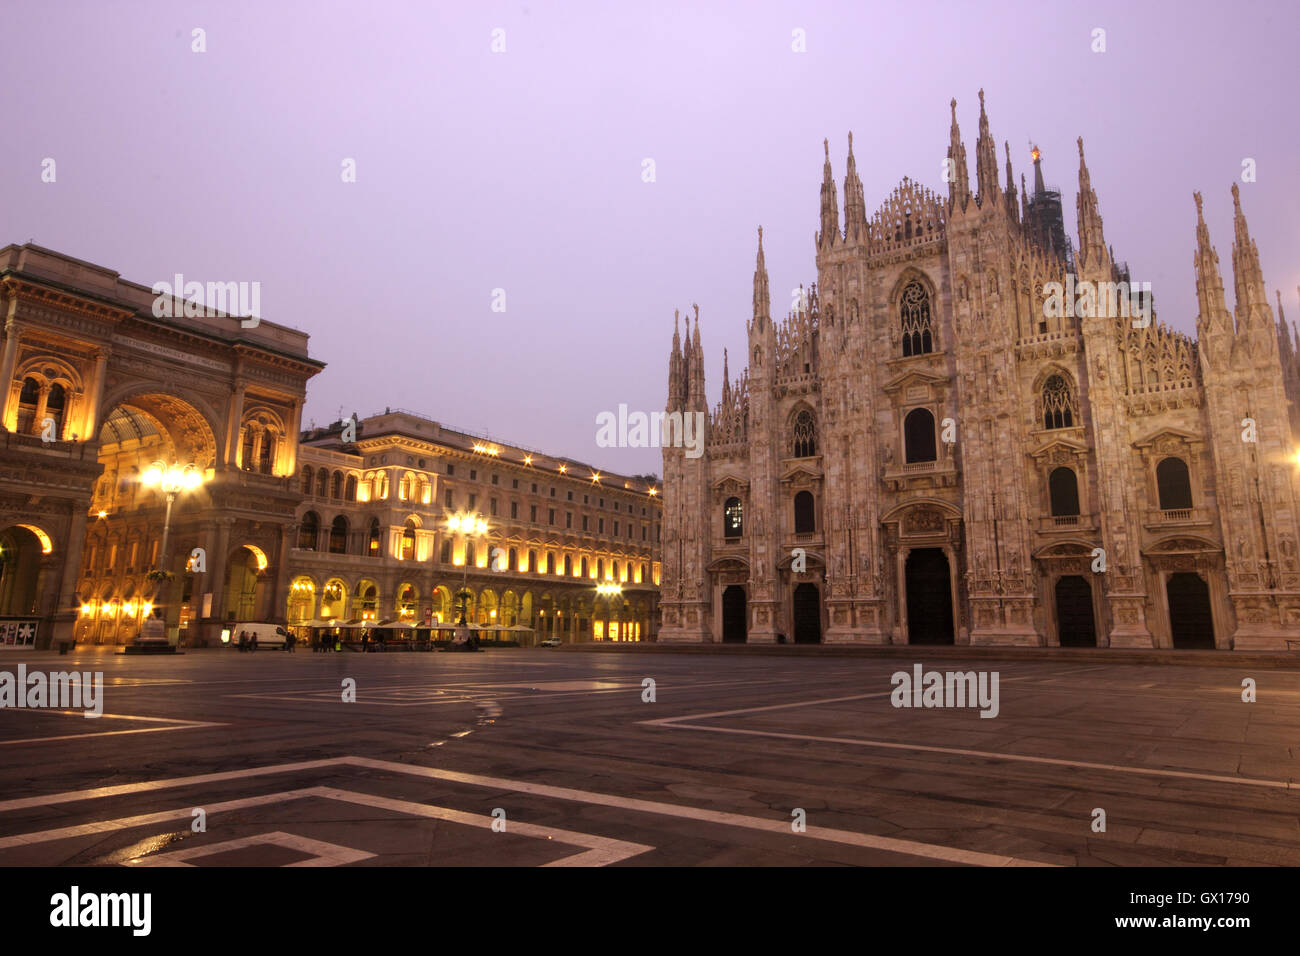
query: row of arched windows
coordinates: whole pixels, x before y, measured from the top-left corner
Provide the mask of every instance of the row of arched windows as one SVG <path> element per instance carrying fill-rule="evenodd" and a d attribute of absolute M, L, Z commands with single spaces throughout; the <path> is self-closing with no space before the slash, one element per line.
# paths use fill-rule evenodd
<path fill-rule="evenodd" d="M 1187 465 L 1181 458 L 1167 457 L 1159 462 L 1156 468 L 1157 490 L 1159 509 L 1163 511 L 1192 509 L 1193 505 L 1189 470 Z M 1048 486 L 1050 513 L 1054 518 L 1080 515 L 1080 500 L 1077 476 L 1073 468 L 1061 465 L 1050 472 L 1048 478 Z"/>
<path fill-rule="evenodd" d="M 813 494 L 805 489 L 795 493 L 793 500 L 794 530 L 796 534 L 807 534 L 814 533 L 816 529 L 815 508 L 815 500 Z M 737 540 L 743 536 L 743 504 L 740 498 L 734 496 L 728 498 L 723 504 L 723 526 L 724 538 L 728 540 Z"/>
<path fill-rule="evenodd" d="M 323 467 L 316 471 L 310 465 L 303 467 L 301 493 L 306 496 L 314 495 L 323 498 L 327 497 L 336 500 L 356 501 L 358 485 L 356 475 L 345 475 L 340 471 L 336 470 L 332 472 Z"/>
<path fill-rule="evenodd" d="M 48 418 L 53 420 L 53 432 L 56 437 L 61 437 L 67 401 L 67 395 L 64 385 L 57 383 L 44 386 L 34 378 L 29 377 L 24 379 L 19 398 L 17 428 L 18 432 L 28 434 L 41 434 L 44 430 L 44 420 Z M 42 414 L 41 408 L 42 391 L 44 391 L 44 409 Z"/>

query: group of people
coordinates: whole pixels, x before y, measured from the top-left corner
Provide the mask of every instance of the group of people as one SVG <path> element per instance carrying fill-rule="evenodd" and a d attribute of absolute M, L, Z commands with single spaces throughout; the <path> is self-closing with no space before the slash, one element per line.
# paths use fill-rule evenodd
<path fill-rule="evenodd" d="M 256 631 L 241 630 L 238 639 L 238 649 L 242 652 L 255 652 L 258 648 L 258 637 Z M 293 634 L 289 634 L 285 637 L 284 648 L 286 652 L 294 652 L 297 639 Z"/>

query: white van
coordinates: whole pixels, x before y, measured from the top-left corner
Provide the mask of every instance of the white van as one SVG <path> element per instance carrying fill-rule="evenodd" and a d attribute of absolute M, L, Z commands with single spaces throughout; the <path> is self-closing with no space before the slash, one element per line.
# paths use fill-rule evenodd
<path fill-rule="evenodd" d="M 229 646 L 238 648 L 240 632 L 247 632 L 250 638 L 256 633 L 258 649 L 284 649 L 288 633 L 283 627 L 267 623 L 251 622 L 232 623 L 228 626 L 230 635 Z"/>

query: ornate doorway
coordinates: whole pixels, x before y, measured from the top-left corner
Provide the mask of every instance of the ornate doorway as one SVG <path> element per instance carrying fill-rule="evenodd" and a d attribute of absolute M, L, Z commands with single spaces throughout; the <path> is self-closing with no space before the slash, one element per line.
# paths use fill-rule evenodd
<path fill-rule="evenodd" d="M 949 561 L 945 551 L 940 548 L 918 548 L 908 554 L 905 568 L 908 630 L 908 644 L 954 644 L 954 622 Z"/>
<path fill-rule="evenodd" d="M 816 585 L 811 583 L 796 584 L 793 594 L 792 609 L 794 642 L 798 644 L 810 644 L 821 643 L 821 616 L 820 593 Z"/>
<path fill-rule="evenodd" d="M 1055 586 L 1057 622 L 1059 645 L 1065 647 L 1096 647 L 1096 632 L 1093 605 L 1092 587 L 1086 579 L 1078 575 L 1067 575 L 1058 579 Z"/>
<path fill-rule="evenodd" d="M 1169 576 L 1166 587 L 1173 644 L 1176 649 L 1212 649 L 1215 645 L 1212 612 L 1208 585 L 1198 574 L 1191 572 L 1176 572 Z"/>
<path fill-rule="evenodd" d="M 745 643 L 747 639 L 747 599 L 744 586 L 730 585 L 723 590 L 722 599 L 722 616 L 723 632 L 722 639 L 724 643 Z"/>

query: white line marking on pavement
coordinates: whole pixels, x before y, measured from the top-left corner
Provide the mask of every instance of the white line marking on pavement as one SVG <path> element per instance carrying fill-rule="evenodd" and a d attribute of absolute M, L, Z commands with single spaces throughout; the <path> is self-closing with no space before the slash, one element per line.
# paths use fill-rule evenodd
<path fill-rule="evenodd" d="M 163 717 L 105 713 L 94 719 L 116 719 L 149 722 L 166 723 L 170 726 L 140 728 L 127 730 L 93 732 L 81 734 L 68 734 L 5 740 L 0 740 L 0 746 L 16 745 L 30 743 L 41 743 L 59 740 L 73 740 L 118 735 L 165 732 L 210 727 L 227 726 L 222 722 L 195 721 Z M 31 712 L 40 713 L 84 716 L 84 711 L 76 710 L 44 710 Z"/>
<path fill-rule="evenodd" d="M 342 766 L 361 767 L 531 795 L 748 829 L 784 836 L 792 835 L 789 820 L 770 819 L 594 792 L 351 756 L 144 782 L 0 802 L 0 813 L 18 809 L 268 775 Z M 802 837 L 898 854 L 970 865 L 997 866 L 1053 866 L 1020 858 L 810 825 Z M 192 810 L 184 809 L 0 839 L 0 848 L 129 826 L 189 818 Z M 283 795 L 268 795 L 208 806 L 209 813 L 274 802 Z M 590 865 L 607 846 L 601 843 L 574 865 Z M 315 788 L 288 792 L 297 795 L 313 795 L 331 788 Z"/>

